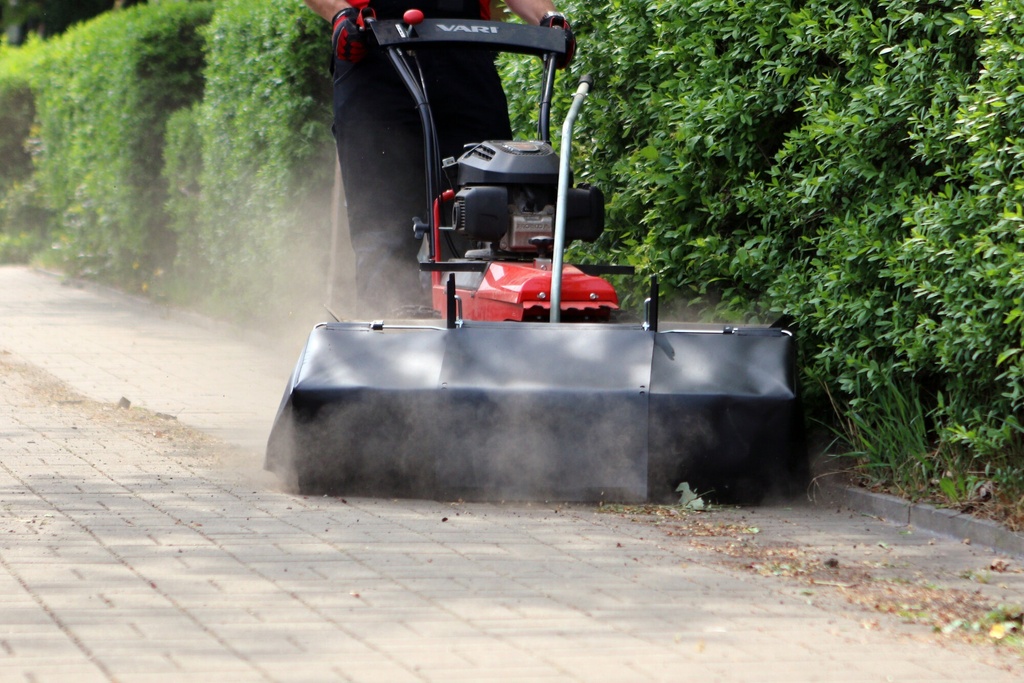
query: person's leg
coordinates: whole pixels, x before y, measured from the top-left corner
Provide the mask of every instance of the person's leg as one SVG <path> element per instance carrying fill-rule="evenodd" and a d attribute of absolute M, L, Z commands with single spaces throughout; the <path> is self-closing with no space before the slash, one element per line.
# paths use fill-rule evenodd
<path fill-rule="evenodd" d="M 427 293 L 422 289 L 417 261 L 417 253 L 421 243 L 413 237 L 413 216 L 426 217 L 422 137 L 419 123 L 404 87 L 392 77 L 390 65 L 379 61 L 369 61 L 351 70 L 336 81 L 334 130 L 345 189 L 350 236 L 356 260 L 356 284 L 360 313 L 364 315 L 390 315 L 399 307 L 428 304 Z"/>
<path fill-rule="evenodd" d="M 413 239 L 413 217 L 427 219 L 430 206 L 426 194 L 421 124 L 408 93 L 388 62 L 376 54 L 354 67 L 348 64 L 336 65 L 334 127 L 345 190 L 351 240 L 356 259 L 356 285 L 361 314 L 385 315 L 402 306 L 429 305 L 429 294 L 418 271 L 417 255 L 423 242 Z M 430 102 L 434 114 L 442 157 L 459 156 L 465 143 L 511 138 L 505 97 L 490 54 L 471 52 L 422 55 Z M 451 255 L 446 247 L 441 250 L 447 257 Z"/>

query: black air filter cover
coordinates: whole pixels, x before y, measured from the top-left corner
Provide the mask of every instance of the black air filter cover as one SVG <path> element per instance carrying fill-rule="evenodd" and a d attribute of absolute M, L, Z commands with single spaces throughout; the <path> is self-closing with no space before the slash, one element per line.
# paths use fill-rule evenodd
<path fill-rule="evenodd" d="M 459 186 L 478 184 L 542 184 L 557 185 L 559 166 L 559 158 L 550 145 L 542 142 L 530 141 L 489 141 L 476 146 L 464 154 L 459 160 Z"/>

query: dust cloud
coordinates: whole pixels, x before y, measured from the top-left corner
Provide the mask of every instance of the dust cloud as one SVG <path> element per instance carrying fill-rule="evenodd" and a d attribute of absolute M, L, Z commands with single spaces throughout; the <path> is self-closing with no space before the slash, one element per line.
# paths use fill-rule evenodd
<path fill-rule="evenodd" d="M 293 406 L 287 407 L 271 437 L 267 466 L 300 493 L 498 501 L 529 500 L 636 502 L 646 499 L 646 446 L 614 419 L 601 419 L 593 413 L 615 411 L 612 398 L 586 416 L 569 408 L 572 398 L 560 410 L 533 395 L 515 394 L 476 400 L 456 400 L 440 387 L 432 392 L 367 392 L 322 407 L 308 415 L 299 415 Z"/>

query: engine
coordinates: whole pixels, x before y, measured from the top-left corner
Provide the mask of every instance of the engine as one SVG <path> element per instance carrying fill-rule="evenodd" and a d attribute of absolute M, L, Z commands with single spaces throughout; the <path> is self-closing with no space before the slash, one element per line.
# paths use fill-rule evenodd
<path fill-rule="evenodd" d="M 474 146 L 457 161 L 459 190 L 456 194 L 452 222 L 454 231 L 474 241 L 490 244 L 491 250 L 528 257 L 543 254 L 553 242 L 556 210 L 566 210 L 566 240 L 595 241 L 604 229 L 604 197 L 598 188 L 583 186 L 569 189 L 566 207 L 556 207 L 559 159 L 550 144 L 534 141 L 490 141 Z"/>

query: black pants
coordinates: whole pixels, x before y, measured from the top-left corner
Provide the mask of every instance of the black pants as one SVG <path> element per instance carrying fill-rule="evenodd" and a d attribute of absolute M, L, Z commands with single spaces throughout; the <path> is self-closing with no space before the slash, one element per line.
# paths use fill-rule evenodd
<path fill-rule="evenodd" d="M 384 55 L 372 54 L 357 65 L 335 62 L 334 87 L 334 130 L 346 196 L 348 221 L 356 263 L 356 281 L 360 315 L 387 315 L 401 305 L 429 305 L 429 294 L 423 287 L 416 259 L 421 243 L 413 237 L 413 218 L 427 219 L 431 209 L 427 199 L 421 122 L 410 95 Z M 435 122 L 442 157 L 458 157 L 467 143 L 511 138 L 507 104 L 491 53 L 470 50 L 454 52 L 425 51 L 419 56 Z"/>

